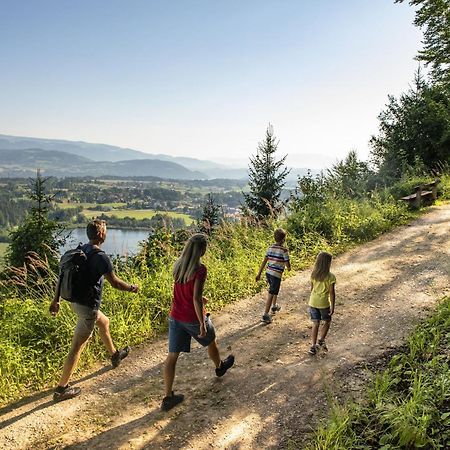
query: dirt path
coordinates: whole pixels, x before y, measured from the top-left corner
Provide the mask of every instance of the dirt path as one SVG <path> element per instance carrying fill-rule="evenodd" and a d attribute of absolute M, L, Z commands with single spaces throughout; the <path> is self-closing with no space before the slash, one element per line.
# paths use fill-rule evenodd
<path fill-rule="evenodd" d="M 308 432 L 326 412 L 327 405 L 324 382 L 334 396 L 358 396 L 367 378 L 364 367 L 381 364 L 392 351 L 401 344 L 414 325 L 433 307 L 437 299 L 449 293 L 450 251 L 450 204 L 435 208 L 408 226 L 399 228 L 335 259 L 332 269 L 337 278 L 337 307 L 329 338 L 329 353 L 311 357 L 306 354 L 309 344 L 309 321 L 306 311 L 309 271 L 302 272 L 283 283 L 280 298 L 283 309 L 267 327 L 260 322 L 264 293 L 228 306 L 213 318 L 224 357 L 231 350 L 236 356 L 236 365 L 224 378 L 217 379 L 203 349 L 196 346 L 191 354 L 180 357 L 174 389 L 187 395 L 185 402 L 167 414 L 159 411 L 162 390 L 161 369 L 167 346 L 166 337 L 136 349 L 117 370 L 99 366 L 97 371 L 79 381 L 84 393 L 76 399 L 58 404 L 52 404 L 50 391 L 38 394 L 0 411 L 0 449 L 44 448 L 97 449 L 247 449 L 301 447 Z"/>

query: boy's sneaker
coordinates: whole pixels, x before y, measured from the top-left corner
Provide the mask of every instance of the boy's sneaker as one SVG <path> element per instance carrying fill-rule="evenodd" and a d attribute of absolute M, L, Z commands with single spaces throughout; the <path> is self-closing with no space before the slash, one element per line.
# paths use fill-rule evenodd
<path fill-rule="evenodd" d="M 120 350 L 118 350 L 112 355 L 111 360 L 112 366 L 115 368 L 119 366 L 121 361 L 127 357 L 131 349 L 129 346 L 126 347 Z"/>
<path fill-rule="evenodd" d="M 79 387 L 75 387 L 68 385 L 64 387 L 60 386 L 58 386 L 55 390 L 55 391 L 53 395 L 53 401 L 57 402 L 65 400 L 71 399 L 81 394 L 81 390 Z"/>
<path fill-rule="evenodd" d="M 318 346 L 315 345 L 311 346 L 308 352 L 311 355 L 316 355 L 317 351 L 317 347 Z"/>
<path fill-rule="evenodd" d="M 274 304 L 276 305 L 273 305 L 271 309 L 273 313 L 275 313 L 281 310 L 281 306 L 277 305 L 279 304 Z"/>
<path fill-rule="evenodd" d="M 168 411 L 180 403 L 184 400 L 184 395 L 182 394 L 176 394 L 172 391 L 171 395 L 169 396 L 164 397 L 161 404 L 161 410 L 164 411 Z"/>
<path fill-rule="evenodd" d="M 325 340 L 319 339 L 318 344 L 320 349 L 324 351 L 328 351 L 328 350 Z"/>
<path fill-rule="evenodd" d="M 225 360 L 221 361 L 221 363 L 219 367 L 215 369 L 216 376 L 218 377 L 222 377 L 227 371 L 230 368 L 234 365 L 235 358 L 234 355 L 229 355 Z"/>
<path fill-rule="evenodd" d="M 269 314 L 264 314 L 262 318 L 262 321 L 267 324 L 270 324 L 272 321 L 271 316 L 270 318 Z"/>

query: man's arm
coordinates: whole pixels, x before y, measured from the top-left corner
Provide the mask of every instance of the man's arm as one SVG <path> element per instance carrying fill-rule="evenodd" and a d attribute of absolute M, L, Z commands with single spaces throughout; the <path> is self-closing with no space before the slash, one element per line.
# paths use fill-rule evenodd
<path fill-rule="evenodd" d="M 256 277 L 256 281 L 259 281 L 261 277 L 261 275 L 268 261 L 268 257 L 266 256 L 263 261 L 261 265 L 258 273 Z"/>
<path fill-rule="evenodd" d="M 199 337 L 203 337 L 206 336 L 206 331 L 204 319 L 203 314 L 203 295 L 202 297 L 203 292 L 204 280 L 196 278 L 194 283 L 194 287 L 193 302 L 196 315 L 198 320 L 200 324 L 200 332 Z"/>
<path fill-rule="evenodd" d="M 50 305 L 49 310 L 52 315 L 56 315 L 59 311 L 60 305 L 60 278 L 58 277 L 57 285 L 56 285 L 54 298 L 53 299 Z"/>
<path fill-rule="evenodd" d="M 139 286 L 135 285 L 129 284 L 126 282 L 117 277 L 113 271 L 110 272 L 104 275 L 113 288 L 123 291 L 137 293 L 139 289 Z"/>

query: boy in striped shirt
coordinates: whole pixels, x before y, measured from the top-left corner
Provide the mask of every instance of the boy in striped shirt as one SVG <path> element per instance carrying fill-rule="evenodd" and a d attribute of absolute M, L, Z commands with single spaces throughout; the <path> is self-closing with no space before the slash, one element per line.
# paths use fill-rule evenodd
<path fill-rule="evenodd" d="M 285 267 L 289 270 L 291 269 L 288 249 L 283 246 L 286 238 L 286 233 L 281 227 L 275 230 L 274 235 L 275 243 L 269 247 L 256 277 L 256 281 L 260 280 L 262 272 L 266 266 L 266 278 L 269 286 L 268 295 L 263 316 L 261 320 L 267 324 L 272 322 L 269 312 L 271 307 L 273 314 L 282 308 L 277 303 L 277 298 L 279 291 L 283 272 Z"/>

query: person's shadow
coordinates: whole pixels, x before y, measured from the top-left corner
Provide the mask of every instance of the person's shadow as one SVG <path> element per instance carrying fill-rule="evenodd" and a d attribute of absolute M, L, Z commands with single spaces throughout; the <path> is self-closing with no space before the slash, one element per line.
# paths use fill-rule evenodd
<path fill-rule="evenodd" d="M 53 393 L 53 389 L 46 389 L 30 396 L 24 398 L 12 404 L 6 406 L 0 409 L 0 417 L 3 415 L 45 398 Z M 47 408 L 54 404 L 53 399 L 39 404 L 33 408 L 24 412 L 23 413 L 0 422 L 0 430 L 16 422 L 33 413 Z M 106 366 L 96 371 L 87 375 L 71 383 L 73 385 L 83 382 L 98 376 L 112 369 L 112 366 Z"/>

